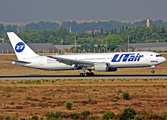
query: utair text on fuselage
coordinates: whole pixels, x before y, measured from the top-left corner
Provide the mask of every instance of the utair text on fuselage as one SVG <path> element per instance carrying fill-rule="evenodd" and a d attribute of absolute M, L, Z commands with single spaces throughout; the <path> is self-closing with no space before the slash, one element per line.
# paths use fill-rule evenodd
<path fill-rule="evenodd" d="M 134 53 L 129 53 L 131 54 L 115 54 L 115 55 L 112 60 L 111 62 L 118 62 L 122 61 L 123 62 L 127 62 L 140 61 L 140 58 L 144 57 L 144 55 L 140 55 L 140 53 L 137 53 L 136 57 Z"/>

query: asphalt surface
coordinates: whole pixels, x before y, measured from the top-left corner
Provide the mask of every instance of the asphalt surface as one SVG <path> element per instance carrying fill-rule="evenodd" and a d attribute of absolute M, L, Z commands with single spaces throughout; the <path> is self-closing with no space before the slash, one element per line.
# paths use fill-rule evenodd
<path fill-rule="evenodd" d="M 34 78 L 34 80 L 39 79 L 159 79 L 157 78 L 162 79 L 160 78 L 165 79 L 167 79 L 167 74 L 128 74 L 127 76 L 127 74 L 105 75 L 96 74 L 93 76 L 87 76 L 71 75 L 20 75 L 4 76 L 0 76 L 0 80 L 31 80 L 29 79 L 33 80 Z"/>

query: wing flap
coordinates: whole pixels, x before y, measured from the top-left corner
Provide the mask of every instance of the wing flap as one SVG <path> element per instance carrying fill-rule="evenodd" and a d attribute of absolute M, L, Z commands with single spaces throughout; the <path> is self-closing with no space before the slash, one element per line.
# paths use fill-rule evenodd
<path fill-rule="evenodd" d="M 93 66 L 94 64 L 94 62 L 86 61 L 79 60 L 66 58 L 59 57 L 53 56 L 47 56 L 47 57 L 55 59 L 60 62 L 70 65 L 74 65 L 72 64 L 78 65 L 89 66 Z"/>

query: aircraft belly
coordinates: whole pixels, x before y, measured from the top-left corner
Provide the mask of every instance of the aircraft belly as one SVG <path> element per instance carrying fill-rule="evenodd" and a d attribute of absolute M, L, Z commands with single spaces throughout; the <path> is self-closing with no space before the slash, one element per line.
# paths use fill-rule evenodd
<path fill-rule="evenodd" d="M 111 64 L 111 67 L 118 68 L 122 68 L 135 67 L 146 67 L 151 66 L 147 63 L 143 62 L 133 62 L 135 63 L 129 62 L 119 62 L 121 63 L 117 63 Z"/>
<path fill-rule="evenodd" d="M 70 66 L 65 64 L 59 63 L 55 63 L 53 64 L 42 64 L 44 65 L 38 64 L 30 64 L 28 65 L 27 63 L 26 67 L 36 68 L 40 69 L 49 70 L 73 70 L 74 68 L 74 66 Z"/>
<path fill-rule="evenodd" d="M 53 70 L 73 70 L 75 68 L 73 66 L 65 65 L 58 65 L 54 66 L 51 66 L 50 69 Z"/>

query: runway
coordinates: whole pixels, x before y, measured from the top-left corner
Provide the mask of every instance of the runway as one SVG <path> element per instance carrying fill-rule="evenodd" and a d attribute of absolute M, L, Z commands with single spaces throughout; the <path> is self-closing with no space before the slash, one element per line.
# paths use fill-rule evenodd
<path fill-rule="evenodd" d="M 167 79 L 167 74 L 121 74 L 107 75 L 97 74 L 96 76 L 96 74 L 93 76 L 87 76 L 85 77 L 77 75 L 20 75 L 4 76 L 0 76 L 0 80 L 30 80 L 45 79 Z"/>

